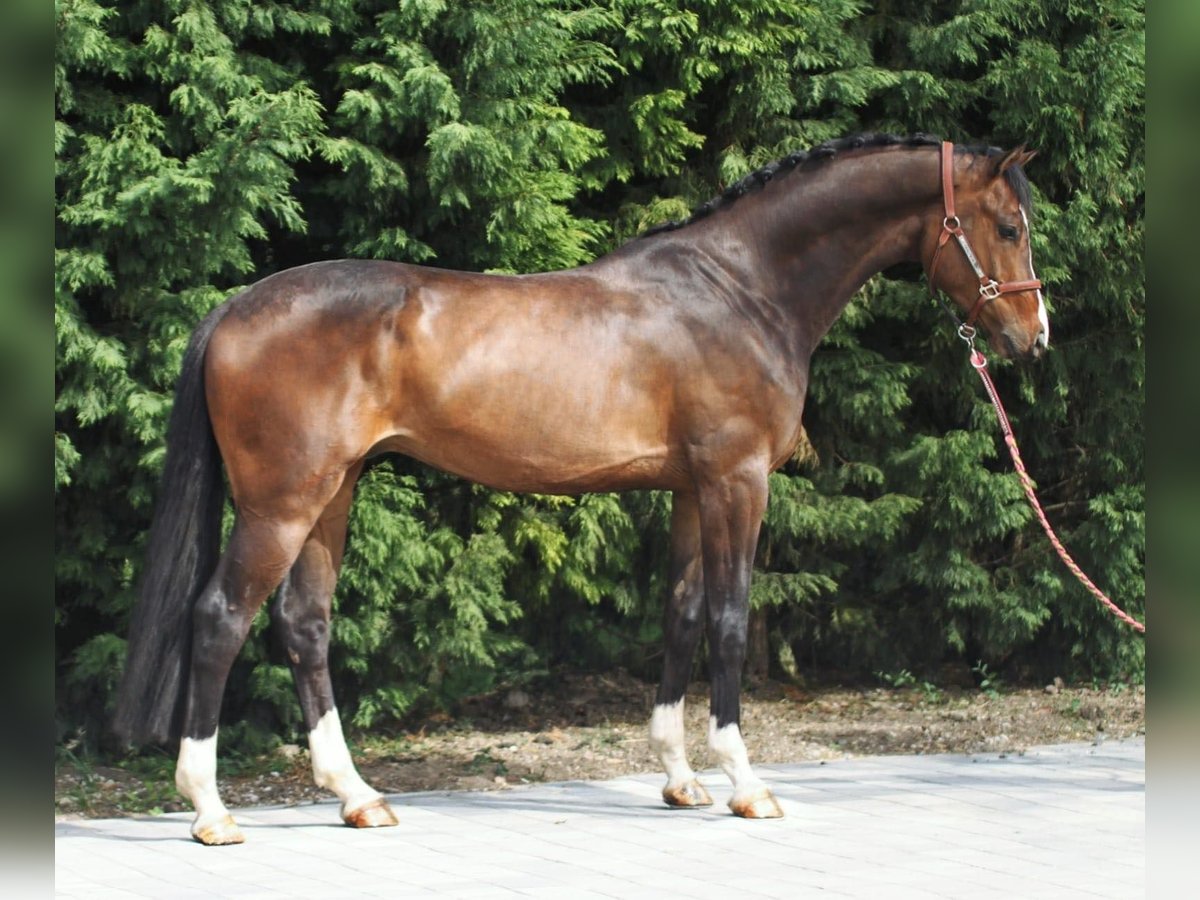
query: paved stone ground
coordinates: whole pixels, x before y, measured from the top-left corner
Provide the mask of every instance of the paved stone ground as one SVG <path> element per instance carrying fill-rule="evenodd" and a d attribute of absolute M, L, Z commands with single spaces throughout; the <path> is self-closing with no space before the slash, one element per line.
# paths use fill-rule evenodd
<path fill-rule="evenodd" d="M 866 898 L 1131 898 L 1145 895 L 1145 742 L 1139 739 L 1095 745 L 1074 744 L 1040 748 L 1018 755 L 882 757 L 758 768 L 782 801 L 784 820 L 746 822 L 727 814 L 728 783 L 718 771 L 701 775 L 718 804 L 705 811 L 673 811 L 661 806 L 659 774 L 596 782 L 544 784 L 494 793 L 420 793 L 390 797 L 402 824 L 396 828 L 356 831 L 340 825 L 335 803 L 235 811 L 248 843 L 226 848 L 204 848 L 188 838 L 189 814 L 109 820 L 79 820 L 56 823 L 56 894 L 66 898 L 275 898 L 387 897 L 698 898 L 828 896 Z"/>

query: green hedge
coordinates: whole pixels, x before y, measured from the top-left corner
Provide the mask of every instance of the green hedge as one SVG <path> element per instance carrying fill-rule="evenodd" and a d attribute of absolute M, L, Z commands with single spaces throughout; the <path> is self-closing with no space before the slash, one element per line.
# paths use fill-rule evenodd
<path fill-rule="evenodd" d="M 241 287 L 281 268 L 330 257 L 379 257 L 476 270 L 528 272 L 584 263 L 656 222 L 680 216 L 750 170 L 790 151 L 859 130 L 920 131 L 1041 151 L 1028 170 L 1037 188 L 1034 251 L 1051 310 L 1053 352 L 1036 366 L 996 365 L 996 376 L 1049 513 L 1085 570 L 1137 613 L 1144 607 L 1144 5 L 1132 0 L 969 0 L 958 2 L 585 0 L 216 2 L 57 0 L 56 353 L 57 663 L 60 728 L 97 734 L 121 664 L 125 628 L 152 504 L 175 377 L 189 332 L 205 312 Z M 1019 677 L 1141 678 L 1144 643 L 1116 625 L 1060 566 L 1032 520 L 964 353 L 919 284 L 875 278 L 855 299 L 814 357 L 805 450 L 775 476 L 751 599 L 764 610 L 775 673 L 934 671 L 945 662 L 985 663 Z M 363 726 L 562 666 L 625 667 L 655 677 L 669 496 L 520 497 L 474 487 L 400 458 L 370 467 L 359 486 L 335 617 L 335 678 L 342 705 Z M 225 712 L 280 730 L 299 720 L 285 666 L 271 657 L 263 615 L 232 679 Z"/>

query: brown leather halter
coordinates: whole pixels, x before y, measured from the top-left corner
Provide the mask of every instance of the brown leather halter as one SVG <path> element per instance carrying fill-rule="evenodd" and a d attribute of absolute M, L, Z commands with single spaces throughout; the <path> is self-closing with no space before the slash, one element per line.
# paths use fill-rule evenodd
<path fill-rule="evenodd" d="M 1041 281 L 1036 279 L 998 283 L 984 272 L 967 239 L 955 210 L 953 179 L 953 143 L 945 140 L 941 145 L 941 175 L 945 214 L 937 245 L 930 264 L 928 282 L 931 294 L 938 296 L 934 280 L 941 253 L 951 236 L 955 238 L 980 281 L 979 297 L 970 311 L 964 325 L 971 329 L 985 305 L 1005 293 L 1041 289 Z"/>

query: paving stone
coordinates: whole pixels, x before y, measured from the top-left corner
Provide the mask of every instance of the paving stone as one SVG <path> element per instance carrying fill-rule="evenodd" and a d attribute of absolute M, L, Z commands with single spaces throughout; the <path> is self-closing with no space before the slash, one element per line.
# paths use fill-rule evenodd
<path fill-rule="evenodd" d="M 761 767 L 786 812 L 784 820 L 743 821 L 728 814 L 729 785 L 718 771 L 699 776 L 717 803 L 710 809 L 674 811 L 660 805 L 661 775 L 527 786 L 499 793 L 412 793 L 389 798 L 402 821 L 398 828 L 358 831 L 341 825 L 336 802 L 234 811 L 248 842 L 236 847 L 204 848 L 189 840 L 189 813 L 128 819 L 67 821 L 55 824 L 57 895 L 64 898 L 141 898 L 538 897 L 571 900 L 676 896 L 695 898 L 761 897 L 922 898 L 1131 898 L 1145 894 L 1145 741 L 1141 739 L 1037 748 L 1020 755 L 882 757 Z"/>

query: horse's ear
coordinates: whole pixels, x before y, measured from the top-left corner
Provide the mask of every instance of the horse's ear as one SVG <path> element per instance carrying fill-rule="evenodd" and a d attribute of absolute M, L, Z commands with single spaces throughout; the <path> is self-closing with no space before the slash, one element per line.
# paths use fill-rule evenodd
<path fill-rule="evenodd" d="M 1023 166 L 1035 157 L 1038 151 L 1034 150 L 1027 150 L 1023 143 L 1004 155 L 996 164 L 994 175 L 998 176 L 1014 165 Z"/>

